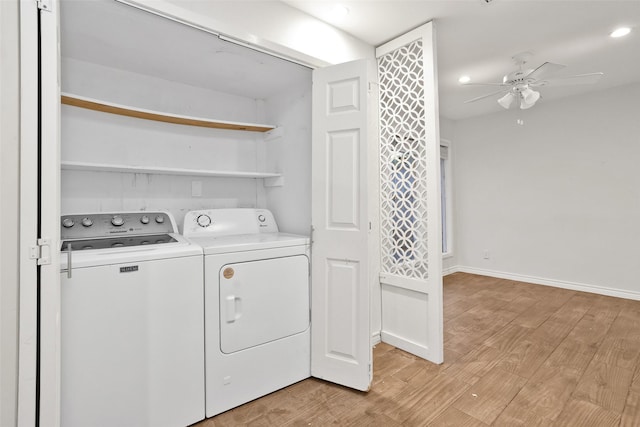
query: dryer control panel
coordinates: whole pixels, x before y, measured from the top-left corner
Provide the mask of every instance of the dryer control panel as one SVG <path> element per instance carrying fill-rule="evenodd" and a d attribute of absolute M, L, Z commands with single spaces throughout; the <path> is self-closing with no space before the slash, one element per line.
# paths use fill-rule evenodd
<path fill-rule="evenodd" d="M 233 235 L 268 233 L 278 232 L 278 226 L 272 213 L 266 209 L 242 208 L 236 208 L 232 209 L 210 209 L 191 211 L 185 215 L 183 233 L 187 237 L 205 236 L 218 237 Z"/>

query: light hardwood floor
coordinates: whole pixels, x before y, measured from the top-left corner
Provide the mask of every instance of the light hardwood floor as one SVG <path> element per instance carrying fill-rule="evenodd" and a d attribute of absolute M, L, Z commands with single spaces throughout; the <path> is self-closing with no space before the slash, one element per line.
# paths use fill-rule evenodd
<path fill-rule="evenodd" d="M 198 427 L 241 426 L 453 426 L 458 427 L 491 426 L 640 426 L 640 302 L 456 272 L 444 279 L 445 361 L 442 365 L 435 365 L 385 344 L 378 344 L 374 350 L 374 381 L 370 392 L 362 393 L 315 379 L 306 380 L 197 424 Z"/>

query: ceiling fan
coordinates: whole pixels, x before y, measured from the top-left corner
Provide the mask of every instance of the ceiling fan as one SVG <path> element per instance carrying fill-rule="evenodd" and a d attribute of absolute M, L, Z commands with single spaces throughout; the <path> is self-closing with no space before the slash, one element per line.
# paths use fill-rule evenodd
<path fill-rule="evenodd" d="M 465 101 L 466 104 L 497 95 L 503 95 L 497 101 L 503 108 L 508 109 L 518 101 L 521 109 L 531 108 L 540 98 L 540 92 L 533 89 L 540 87 L 585 84 L 595 84 L 604 74 L 600 72 L 577 75 L 552 79 L 546 78 L 566 67 L 563 65 L 547 62 L 534 69 L 527 69 L 523 68 L 530 58 L 531 53 L 527 52 L 515 55 L 512 59 L 519 69 L 504 75 L 502 83 L 462 83 L 466 85 L 499 86 L 500 90 Z"/>

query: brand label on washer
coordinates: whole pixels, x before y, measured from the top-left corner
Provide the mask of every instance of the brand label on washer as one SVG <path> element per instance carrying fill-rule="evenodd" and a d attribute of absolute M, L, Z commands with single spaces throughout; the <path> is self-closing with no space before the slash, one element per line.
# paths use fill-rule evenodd
<path fill-rule="evenodd" d="M 234 269 L 229 267 L 223 271 L 223 276 L 227 279 L 231 279 L 234 275 Z"/>
<path fill-rule="evenodd" d="M 140 268 L 136 265 L 134 266 L 130 266 L 120 267 L 120 273 L 136 272 Z"/>

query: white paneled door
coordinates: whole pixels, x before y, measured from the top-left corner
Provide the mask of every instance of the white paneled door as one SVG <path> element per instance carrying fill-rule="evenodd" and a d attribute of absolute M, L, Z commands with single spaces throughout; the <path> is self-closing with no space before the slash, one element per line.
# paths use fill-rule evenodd
<path fill-rule="evenodd" d="M 382 341 L 437 363 L 443 362 L 442 265 L 440 191 L 440 165 L 434 32 L 432 23 L 428 23 L 376 49 L 380 88 L 380 167 L 381 265 Z"/>
<path fill-rule="evenodd" d="M 377 133 L 369 115 L 376 102 L 375 85 L 369 83 L 376 81 L 375 65 L 368 61 L 362 60 L 315 70 L 313 76 L 312 206 L 312 350 L 311 371 L 313 376 L 360 390 L 368 390 L 372 379 L 372 349 L 370 341 L 370 292 L 369 277 L 370 267 L 369 252 L 372 241 L 369 203 L 370 197 L 371 163 L 377 154 Z"/>

